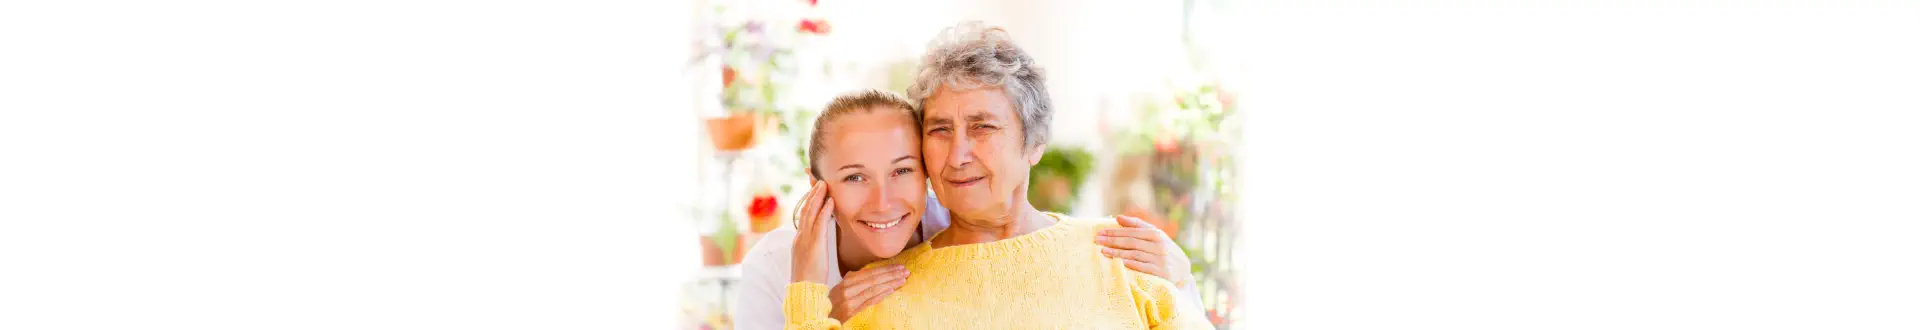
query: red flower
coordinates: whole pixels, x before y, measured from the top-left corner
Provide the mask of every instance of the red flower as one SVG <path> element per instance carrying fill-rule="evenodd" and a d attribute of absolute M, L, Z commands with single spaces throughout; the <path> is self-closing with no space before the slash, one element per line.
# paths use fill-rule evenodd
<path fill-rule="evenodd" d="M 774 213 L 778 206 L 777 200 L 774 196 L 768 195 L 758 195 L 753 198 L 749 207 L 748 212 L 751 217 L 758 218 L 770 216 Z"/>
<path fill-rule="evenodd" d="M 822 35 L 826 35 L 830 33 L 831 27 L 826 20 L 809 19 L 800 21 L 798 27 L 798 31 Z"/>
<path fill-rule="evenodd" d="M 806 1 L 809 5 L 810 6 L 817 6 L 818 0 L 806 0 Z"/>

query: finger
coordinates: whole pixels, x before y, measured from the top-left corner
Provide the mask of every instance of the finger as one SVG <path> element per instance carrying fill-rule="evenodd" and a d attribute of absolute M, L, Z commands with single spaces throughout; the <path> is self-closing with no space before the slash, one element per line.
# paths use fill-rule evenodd
<path fill-rule="evenodd" d="M 1151 233 L 1156 236 L 1163 237 L 1168 237 L 1164 230 L 1147 222 L 1136 218 L 1121 216 L 1117 216 L 1116 219 L 1122 219 L 1120 222 L 1124 228 L 1114 228 L 1103 230 L 1106 231 Z"/>
<path fill-rule="evenodd" d="M 906 276 L 901 276 L 889 281 L 875 285 L 857 294 L 855 298 L 850 300 L 850 306 L 854 306 L 851 310 L 855 313 L 882 300 L 889 295 L 905 284 L 906 280 Z"/>
<path fill-rule="evenodd" d="M 906 283 L 907 277 L 904 271 L 897 273 L 901 275 L 891 275 L 880 281 L 876 281 L 860 292 L 855 294 L 856 296 L 869 297 L 885 292 L 889 292 L 902 286 Z"/>
<path fill-rule="evenodd" d="M 1120 260 L 1125 264 L 1126 267 L 1133 270 L 1171 280 L 1161 267 L 1154 264 L 1131 259 L 1124 259 Z"/>
<path fill-rule="evenodd" d="M 1131 237 L 1149 241 L 1158 241 L 1165 240 L 1165 234 L 1157 229 L 1145 228 L 1111 228 L 1098 231 L 1100 236 Z"/>
<path fill-rule="evenodd" d="M 1115 217 L 1117 222 L 1123 227 L 1136 228 L 1156 228 L 1150 223 L 1135 217 L 1122 215 L 1116 215 Z"/>
<path fill-rule="evenodd" d="M 802 199 L 802 204 L 801 213 L 794 220 L 795 229 L 807 229 L 812 224 L 810 216 L 816 214 L 819 207 L 826 194 L 824 190 L 825 181 L 816 181 Z"/>
<path fill-rule="evenodd" d="M 1113 258 L 1129 259 L 1159 265 L 1164 265 L 1165 258 L 1155 255 L 1148 254 L 1137 250 L 1131 250 L 1113 249 L 1103 249 L 1103 254 Z"/>
<path fill-rule="evenodd" d="M 874 290 L 876 288 L 900 284 L 904 282 L 909 273 L 904 266 L 898 265 L 872 269 L 872 272 L 863 276 L 859 279 L 860 283 L 859 288 L 854 288 L 855 292 L 861 292 Z M 854 293 L 853 295 L 858 295 L 858 293 Z"/>
<path fill-rule="evenodd" d="M 1160 244 L 1131 237 L 1122 237 L 1100 236 L 1096 238 L 1096 243 L 1115 249 L 1140 252 L 1157 256 L 1164 254 L 1164 247 Z"/>
<path fill-rule="evenodd" d="M 849 292 L 858 292 L 866 289 L 874 284 L 883 283 L 891 280 L 895 277 L 903 277 L 902 272 L 904 272 L 904 266 L 898 265 L 890 265 L 892 266 L 878 267 L 849 273 L 842 283 L 848 288 Z"/>
<path fill-rule="evenodd" d="M 856 314 L 880 301 L 893 292 L 889 289 L 878 289 L 867 291 L 868 294 L 857 297 L 848 304 L 848 308 L 849 314 Z"/>
<path fill-rule="evenodd" d="M 810 221 L 817 236 L 823 237 L 827 235 L 827 231 L 825 229 L 832 225 L 833 219 L 834 201 L 831 197 L 827 197 L 820 207 L 818 211 Z"/>
<path fill-rule="evenodd" d="M 790 212 L 790 225 L 797 230 L 802 229 L 803 220 L 807 209 L 809 206 L 807 200 L 811 198 L 812 192 L 810 189 L 797 203 L 801 203 L 792 208 Z"/>

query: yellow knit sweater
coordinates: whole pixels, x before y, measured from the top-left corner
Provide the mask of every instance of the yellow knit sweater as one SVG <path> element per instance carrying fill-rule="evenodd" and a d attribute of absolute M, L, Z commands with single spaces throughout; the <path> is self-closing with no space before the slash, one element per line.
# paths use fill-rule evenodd
<path fill-rule="evenodd" d="M 789 284 L 784 307 L 789 329 L 920 329 L 1212 329 L 1202 315 L 1177 315 L 1174 300 L 1176 287 L 1165 279 L 1127 269 L 1121 261 L 1103 256 L 1093 238 L 1099 229 L 1117 226 L 1112 219 L 1076 219 L 1051 213 L 1047 214 L 1061 221 L 1043 229 L 1021 236 L 988 243 L 958 245 L 936 249 L 929 243 L 911 248 L 892 259 L 870 264 L 867 268 L 904 263 L 911 274 L 905 285 L 879 303 L 852 316 L 844 325 L 829 317 L 831 307 L 827 294 L 829 288 L 823 284 L 807 282 Z"/>

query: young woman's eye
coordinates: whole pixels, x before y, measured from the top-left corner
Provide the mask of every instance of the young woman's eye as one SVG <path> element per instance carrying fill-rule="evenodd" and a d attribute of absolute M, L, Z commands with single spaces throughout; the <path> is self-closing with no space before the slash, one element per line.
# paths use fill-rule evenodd
<path fill-rule="evenodd" d="M 867 179 L 862 175 L 855 174 L 857 175 L 850 175 L 843 178 L 843 182 L 856 183 L 863 182 Z"/>
<path fill-rule="evenodd" d="M 913 169 L 909 168 L 899 168 L 894 171 L 894 176 L 900 176 L 909 174 L 913 173 Z"/>

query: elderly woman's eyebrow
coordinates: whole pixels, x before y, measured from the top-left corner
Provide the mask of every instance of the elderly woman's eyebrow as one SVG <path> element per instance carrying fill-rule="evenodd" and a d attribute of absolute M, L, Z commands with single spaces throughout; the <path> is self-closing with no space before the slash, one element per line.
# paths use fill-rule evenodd
<path fill-rule="evenodd" d="M 926 121 L 925 125 L 930 126 L 951 124 L 953 119 L 943 116 L 936 116 L 930 115 L 926 117 Z"/>

